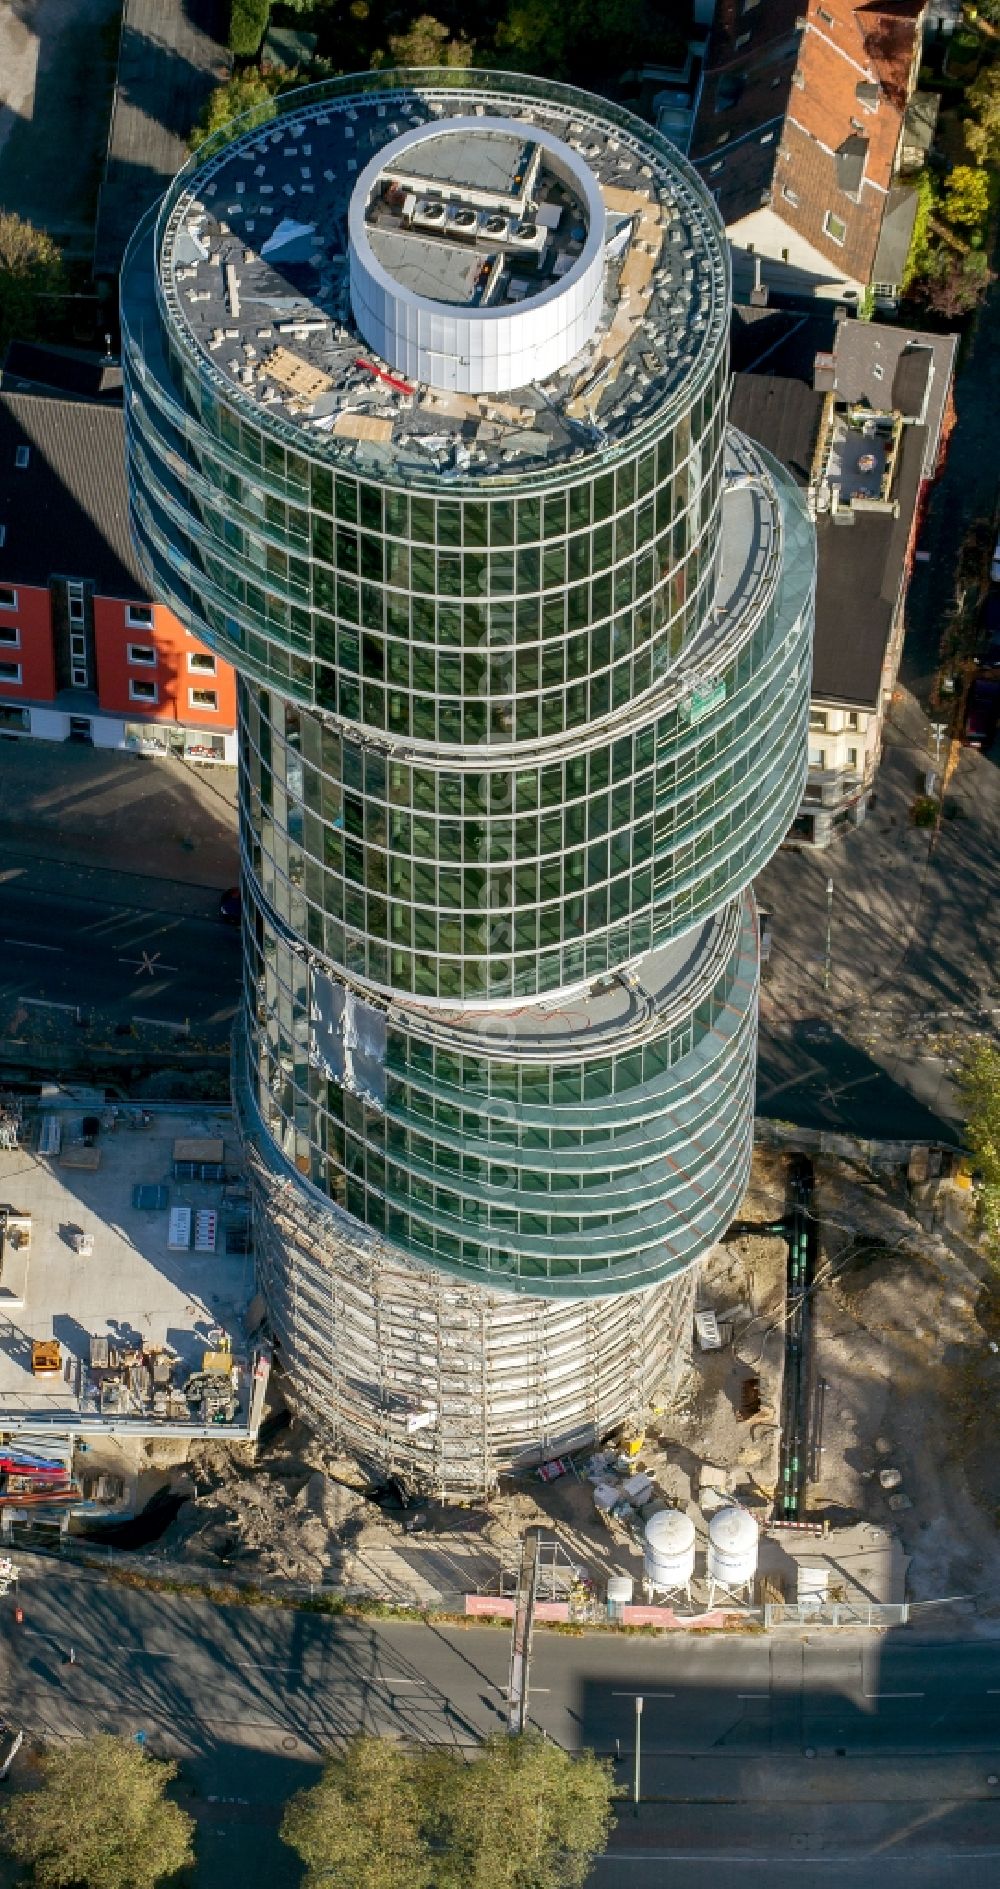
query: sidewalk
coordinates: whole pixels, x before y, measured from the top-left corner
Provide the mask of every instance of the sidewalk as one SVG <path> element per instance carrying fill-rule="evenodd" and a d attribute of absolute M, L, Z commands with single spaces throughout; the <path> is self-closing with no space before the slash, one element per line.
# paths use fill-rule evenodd
<path fill-rule="evenodd" d="M 0 745 L 0 854 L 6 862 L 16 849 L 32 857 L 102 868 L 223 890 L 239 878 L 235 769 L 199 768 L 172 756 L 157 760 L 72 744 L 9 740 Z"/>

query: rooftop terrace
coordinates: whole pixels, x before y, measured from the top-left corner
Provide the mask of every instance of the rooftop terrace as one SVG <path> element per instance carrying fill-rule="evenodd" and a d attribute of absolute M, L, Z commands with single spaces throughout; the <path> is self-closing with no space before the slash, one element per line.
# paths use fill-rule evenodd
<path fill-rule="evenodd" d="M 668 405 L 704 362 L 716 358 L 726 318 L 726 261 L 713 209 L 679 155 L 625 114 L 587 114 L 578 95 L 537 99 L 511 79 L 503 84 L 360 90 L 317 88 L 281 105 L 281 115 L 230 143 L 181 179 L 169 204 L 160 260 L 161 287 L 176 325 L 202 367 L 263 418 L 269 413 L 311 436 L 310 447 L 378 469 L 480 474 L 537 468 L 613 442 Z M 449 391 L 403 377 L 367 347 L 352 308 L 349 215 L 359 181 L 372 164 L 381 188 L 367 199 L 366 235 L 393 277 L 436 304 L 477 308 L 486 290 L 500 309 L 553 290 L 591 239 L 590 203 L 597 204 L 604 258 L 598 319 L 584 345 L 547 380 L 496 396 Z M 474 136 L 422 137 L 408 169 L 397 153 L 381 168 L 374 160 L 387 146 L 436 124 L 447 130 L 455 119 L 483 121 Z M 437 191 L 452 228 L 442 236 L 417 211 Z M 464 235 L 454 227 L 459 210 L 476 212 Z"/>

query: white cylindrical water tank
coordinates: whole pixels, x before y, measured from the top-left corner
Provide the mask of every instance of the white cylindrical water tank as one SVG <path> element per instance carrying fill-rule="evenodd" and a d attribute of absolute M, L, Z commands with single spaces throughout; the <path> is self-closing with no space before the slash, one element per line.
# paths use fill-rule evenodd
<path fill-rule="evenodd" d="M 609 1576 L 607 1583 L 607 1606 L 609 1619 L 621 1619 L 623 1609 L 632 1603 L 634 1588 L 633 1576 L 619 1573 Z"/>
<path fill-rule="evenodd" d="M 757 1566 L 759 1530 L 755 1519 L 744 1509 L 728 1506 L 715 1511 L 708 1523 L 707 1578 L 729 1589 L 740 1588 L 753 1581 Z"/>
<path fill-rule="evenodd" d="M 694 1522 L 683 1510 L 665 1509 L 654 1514 L 645 1525 L 644 1555 L 646 1580 L 651 1587 L 672 1588 L 684 1586 L 691 1578 L 694 1570 L 696 1533 Z"/>

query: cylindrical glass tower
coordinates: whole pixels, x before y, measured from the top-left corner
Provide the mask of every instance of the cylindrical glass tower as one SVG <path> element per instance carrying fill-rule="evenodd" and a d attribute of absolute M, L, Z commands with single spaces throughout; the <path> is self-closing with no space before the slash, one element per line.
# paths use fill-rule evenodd
<path fill-rule="evenodd" d="M 580 1443 L 667 1393 L 686 1348 L 695 1264 L 725 1227 L 745 1188 L 752 1138 L 758 949 L 750 883 L 785 834 L 801 797 L 806 761 L 814 559 L 811 527 L 790 479 L 726 425 L 729 306 L 725 239 L 711 198 L 671 144 L 605 101 L 521 78 L 450 72 L 368 74 L 295 93 L 204 146 L 133 240 L 122 280 L 132 528 L 156 593 L 239 670 L 246 1009 L 235 1086 L 255 1180 L 260 1279 L 291 1390 L 313 1422 L 371 1462 L 447 1495 L 483 1490 L 507 1463 Z"/>

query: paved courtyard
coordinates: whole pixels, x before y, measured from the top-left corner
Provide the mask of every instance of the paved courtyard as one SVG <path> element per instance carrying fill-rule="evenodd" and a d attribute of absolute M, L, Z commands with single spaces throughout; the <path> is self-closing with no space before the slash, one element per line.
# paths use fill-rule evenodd
<path fill-rule="evenodd" d="M 47 231 L 70 253 L 91 254 L 96 193 L 108 137 L 121 0 L 0 0 L 0 209 L 14 211 Z"/>

